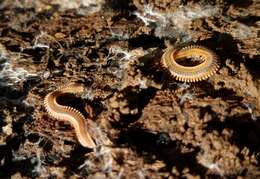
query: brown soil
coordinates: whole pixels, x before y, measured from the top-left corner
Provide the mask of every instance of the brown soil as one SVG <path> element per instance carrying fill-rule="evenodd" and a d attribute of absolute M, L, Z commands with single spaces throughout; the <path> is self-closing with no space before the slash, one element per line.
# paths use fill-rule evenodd
<path fill-rule="evenodd" d="M 260 43 L 260 3 L 256 0 L 228 0 L 200 1 L 184 0 L 160 1 L 129 0 L 125 1 L 115 0 L 98 1 L 82 0 L 72 4 L 65 0 L 56 0 L 49 4 L 46 0 L 32 1 L 20 1 L 2 0 L 0 4 L 0 132 L 0 178 L 132 178 L 260 178 L 259 164 L 260 160 L 260 122 L 260 55 L 259 51 Z M 177 47 L 192 44 L 200 44 L 212 49 L 220 58 L 221 67 L 217 73 L 207 80 L 196 83 L 181 83 L 171 78 L 159 64 L 160 58 L 164 50 L 169 44 Z M 65 95 L 61 102 L 75 107 L 82 112 L 91 123 L 91 132 L 99 146 L 93 150 L 83 148 L 78 142 L 71 126 L 66 122 L 57 121 L 49 118 L 43 106 L 43 97 L 58 87 L 72 81 L 83 83 L 86 87 L 86 92 L 80 96 Z"/>

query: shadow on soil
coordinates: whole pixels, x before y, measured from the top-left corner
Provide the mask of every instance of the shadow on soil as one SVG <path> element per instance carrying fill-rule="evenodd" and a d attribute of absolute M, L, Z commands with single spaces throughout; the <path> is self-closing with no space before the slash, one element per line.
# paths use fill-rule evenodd
<path fill-rule="evenodd" d="M 130 48 L 136 48 L 141 47 L 145 49 L 158 47 L 162 49 L 165 47 L 164 42 L 163 40 L 159 38 L 152 35 L 148 35 L 144 34 L 140 35 L 134 38 L 128 40 Z"/>
<path fill-rule="evenodd" d="M 137 109 L 138 112 L 135 114 L 120 114 L 120 119 L 121 119 L 119 123 L 117 122 L 112 122 L 113 127 L 117 128 L 126 127 L 130 124 L 138 120 L 142 114 L 143 108 L 149 103 L 150 99 L 152 99 L 156 93 L 156 89 L 151 87 L 144 89 L 143 89 L 139 91 L 132 87 L 126 87 L 122 92 L 125 100 L 126 98 L 128 105 L 128 106 L 130 110 L 135 109 Z"/>
<path fill-rule="evenodd" d="M 58 163 L 59 167 L 66 167 L 66 169 L 65 173 L 67 176 L 68 177 L 74 174 L 73 172 L 79 173 L 82 170 L 78 168 L 85 162 L 86 159 L 85 154 L 92 151 L 92 149 L 88 149 L 83 147 L 79 145 L 78 144 L 72 152 L 71 150 L 70 156 L 65 158 L 60 162 Z"/>
<path fill-rule="evenodd" d="M 210 48 L 215 51 L 220 58 L 221 62 L 221 66 L 225 65 L 225 62 L 222 60 L 230 59 L 232 63 L 235 67 L 239 69 L 240 67 L 240 63 L 244 63 L 248 70 L 252 75 L 254 78 L 259 79 L 260 77 L 260 67 L 259 56 L 255 56 L 254 59 L 251 59 L 248 54 L 244 54 L 240 52 L 237 45 L 235 45 L 239 42 L 233 38 L 230 34 L 222 33 L 216 33 L 213 37 L 204 41 L 201 41 L 202 45 L 204 45 Z M 236 73 L 230 69 L 229 70 L 229 74 L 232 75 L 236 75 Z"/>
<path fill-rule="evenodd" d="M 37 163 L 33 163 L 35 156 L 30 156 L 30 157 L 15 155 L 15 151 L 17 151 L 21 145 L 25 142 L 26 138 L 24 134 L 24 124 L 29 122 L 32 121 L 32 117 L 29 115 L 27 115 L 22 117 L 18 120 L 19 121 L 13 122 L 13 132 L 14 134 L 7 138 L 6 143 L 5 145 L 1 145 L 0 148 L 0 160 L 4 162 L 2 163 L 0 167 L 0 177 L 3 178 L 9 177 L 17 172 L 20 172 L 21 174 L 33 177 L 37 176 L 37 174 L 32 172 Z"/>
<path fill-rule="evenodd" d="M 120 133 L 117 142 L 119 144 L 126 144 L 130 147 L 137 151 L 138 154 L 143 156 L 146 160 L 146 162 L 151 163 L 155 162 L 155 160 L 162 160 L 166 165 L 166 167 L 162 169 L 171 173 L 172 167 L 176 167 L 178 171 L 182 171 L 185 167 L 189 168 L 191 173 L 200 175 L 204 177 L 208 169 L 197 163 L 196 156 L 199 151 L 199 149 L 192 146 L 185 146 L 189 151 L 185 153 L 181 152 L 181 149 L 184 145 L 177 141 L 173 141 L 167 133 L 158 133 L 156 134 L 146 130 L 139 127 L 130 127 Z M 152 158 L 155 154 L 156 159 Z"/>
<path fill-rule="evenodd" d="M 260 117 L 257 117 L 256 121 L 251 118 L 251 114 L 247 113 L 239 116 L 233 116 L 228 118 L 223 122 L 220 121 L 216 119 L 211 121 L 207 123 L 206 131 L 210 131 L 217 130 L 220 134 L 225 128 L 232 129 L 233 133 L 231 140 L 231 142 L 236 144 L 241 150 L 245 147 L 249 148 L 250 152 L 256 152 L 256 153 L 260 152 L 260 140 L 258 136 L 260 135 L 260 120 L 259 122 Z"/>
<path fill-rule="evenodd" d="M 24 125 L 32 122 L 33 120 L 32 115 L 34 108 L 23 103 L 23 100 L 27 97 L 29 90 L 41 81 L 38 77 L 31 77 L 33 78 L 28 78 L 21 83 L 20 84 L 19 88 L 15 88 L 12 86 L 1 86 L 0 89 L 1 94 L 0 97 L 4 97 L 0 104 L 6 107 L 11 110 L 16 109 L 11 116 L 19 115 L 21 111 L 27 113 L 16 120 L 9 121 L 8 123 L 11 123 L 12 127 L 12 135 L 8 136 L 6 140 L 6 144 L 0 145 L 0 161 L 2 161 L 0 165 L 0 178 L 7 178 L 16 173 L 19 172 L 23 175 L 26 175 L 32 177 L 36 177 L 38 174 L 32 171 L 37 164 L 36 160 L 36 156 L 29 156 L 31 157 L 23 156 L 19 156 L 19 154 L 15 154 L 17 150 L 19 150 L 20 146 L 25 142 L 26 138 L 24 129 Z M 1 123 L 1 130 L 7 123 L 3 117 L 3 121 Z"/>
<path fill-rule="evenodd" d="M 146 76 L 150 78 L 157 83 L 162 84 L 167 82 L 164 81 L 167 81 L 169 79 L 171 79 L 169 74 L 167 74 L 167 70 L 164 70 L 160 63 L 161 55 L 162 57 L 163 52 L 160 48 L 156 48 L 146 55 L 140 58 L 138 67 L 140 70 L 143 76 Z"/>
<path fill-rule="evenodd" d="M 232 89 L 224 88 L 224 87 L 217 90 L 215 90 L 213 85 L 209 82 L 205 81 L 201 82 L 196 82 L 198 83 L 194 84 L 195 90 L 198 94 L 198 97 L 201 98 L 207 96 L 209 96 L 213 98 L 221 98 L 223 100 L 231 100 L 239 102 L 243 100 L 243 97 L 237 95 L 237 93 Z"/>

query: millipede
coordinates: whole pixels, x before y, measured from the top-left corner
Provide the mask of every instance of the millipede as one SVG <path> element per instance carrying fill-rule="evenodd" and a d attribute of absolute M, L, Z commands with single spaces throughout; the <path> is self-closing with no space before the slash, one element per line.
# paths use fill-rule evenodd
<path fill-rule="evenodd" d="M 70 83 L 68 84 L 60 87 L 56 89 L 56 90 L 52 92 L 47 94 L 44 99 L 44 106 L 49 116 L 57 120 L 67 121 L 74 127 L 77 138 L 81 145 L 88 148 L 94 148 L 97 146 L 96 145 L 92 138 L 87 129 L 86 123 L 86 119 L 82 113 L 76 109 L 72 107 L 68 106 L 64 106 L 58 103 L 57 100 L 58 97 L 65 93 L 70 93 L 74 94 L 76 93 L 80 93 L 84 91 L 84 85 L 77 83 Z"/>
<path fill-rule="evenodd" d="M 193 45 L 179 49 L 172 47 L 168 47 L 163 55 L 162 54 L 161 60 L 161 64 L 165 70 L 166 69 L 169 72 L 171 76 L 175 78 L 176 80 L 184 82 L 195 82 L 207 79 L 215 73 L 216 73 L 219 68 L 219 59 L 217 55 L 211 50 L 205 47 L 197 45 Z M 186 66 L 182 63 L 186 62 Z M 188 62 L 189 64 L 188 66 L 187 64 Z"/>

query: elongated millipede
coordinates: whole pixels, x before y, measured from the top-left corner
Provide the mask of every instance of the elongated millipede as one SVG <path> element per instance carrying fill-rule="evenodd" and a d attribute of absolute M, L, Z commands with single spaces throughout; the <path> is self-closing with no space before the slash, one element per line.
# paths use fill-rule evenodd
<path fill-rule="evenodd" d="M 44 99 L 44 106 L 49 116 L 55 119 L 59 120 L 68 121 L 74 127 L 76 134 L 78 140 L 82 146 L 89 148 L 95 148 L 96 145 L 90 135 L 87 129 L 85 121 L 86 120 L 82 113 L 77 110 L 77 109 L 67 106 L 65 106 L 58 104 L 57 99 L 59 96 L 65 93 L 79 93 L 84 91 L 84 86 L 78 83 L 69 83 L 68 85 L 64 86 L 63 86 L 52 92 L 46 95 Z"/>
<path fill-rule="evenodd" d="M 202 46 L 194 45 L 190 45 L 192 46 L 185 47 L 181 49 L 176 49 L 172 47 L 168 47 L 165 52 L 162 56 L 161 61 L 162 66 L 167 70 L 170 72 L 170 73 L 176 80 L 186 82 L 195 82 L 199 81 L 204 80 L 211 76 L 218 70 L 219 66 L 218 58 L 216 54 L 214 52 L 207 48 Z M 179 63 L 178 62 L 182 60 L 187 60 L 194 59 L 194 58 L 198 59 L 203 62 L 196 65 L 190 66 L 185 66 Z"/>

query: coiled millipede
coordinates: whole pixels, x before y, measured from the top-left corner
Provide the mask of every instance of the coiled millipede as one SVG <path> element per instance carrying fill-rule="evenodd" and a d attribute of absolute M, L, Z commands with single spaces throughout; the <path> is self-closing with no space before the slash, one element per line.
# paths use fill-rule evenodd
<path fill-rule="evenodd" d="M 192 46 L 185 47 L 181 49 L 176 49 L 172 47 L 168 47 L 165 52 L 162 56 L 161 61 L 162 66 L 167 70 L 169 71 L 170 75 L 174 77 L 176 80 L 184 82 L 195 82 L 207 79 L 208 78 L 214 74 L 219 68 L 219 61 L 217 56 L 214 52 L 207 48 L 202 46 L 194 45 L 190 45 Z M 193 63 L 188 65 L 183 65 L 183 62 L 189 63 Z"/>
<path fill-rule="evenodd" d="M 67 106 L 65 106 L 58 104 L 57 99 L 60 96 L 65 93 L 80 93 L 84 91 L 84 87 L 82 84 L 76 83 L 69 83 L 68 85 L 64 86 L 63 86 L 52 92 L 46 95 L 44 99 L 44 106 L 49 116 L 57 120 L 61 120 L 70 122 L 70 124 L 74 127 L 76 134 L 78 140 L 82 146 L 89 148 L 95 148 L 96 146 L 95 142 L 94 142 L 89 133 L 85 122 L 86 120 L 82 113 L 77 110 L 74 108 Z"/>

